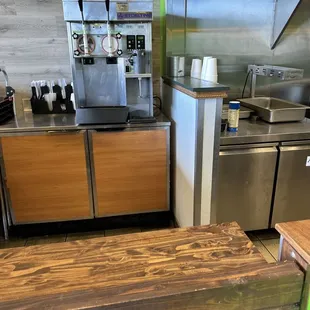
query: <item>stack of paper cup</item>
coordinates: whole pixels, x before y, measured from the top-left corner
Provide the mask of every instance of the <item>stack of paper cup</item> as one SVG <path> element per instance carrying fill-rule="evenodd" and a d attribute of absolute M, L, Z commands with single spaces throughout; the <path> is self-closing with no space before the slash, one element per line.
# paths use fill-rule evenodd
<path fill-rule="evenodd" d="M 203 78 L 205 80 L 216 83 L 218 82 L 218 76 L 217 63 L 217 59 L 215 58 L 211 58 L 207 60 L 207 66 L 206 71 Z"/>
<path fill-rule="evenodd" d="M 207 72 L 208 60 L 213 58 L 211 56 L 207 56 L 203 58 L 203 63 L 201 75 L 201 79 L 205 80 L 205 79 Z"/>
<path fill-rule="evenodd" d="M 191 72 L 191 77 L 199 79 L 201 78 L 202 66 L 202 60 L 200 59 L 193 59 L 192 63 Z"/>

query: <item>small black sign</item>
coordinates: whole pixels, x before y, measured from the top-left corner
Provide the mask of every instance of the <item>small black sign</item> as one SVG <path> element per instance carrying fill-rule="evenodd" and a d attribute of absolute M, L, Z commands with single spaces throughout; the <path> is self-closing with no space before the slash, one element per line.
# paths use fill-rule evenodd
<path fill-rule="evenodd" d="M 92 57 L 86 57 L 88 58 L 83 58 L 82 61 L 83 61 L 83 65 L 94 65 L 94 58 Z"/>
<path fill-rule="evenodd" d="M 106 60 L 106 64 L 109 65 L 114 65 L 118 63 L 117 58 L 118 57 L 107 57 Z"/>

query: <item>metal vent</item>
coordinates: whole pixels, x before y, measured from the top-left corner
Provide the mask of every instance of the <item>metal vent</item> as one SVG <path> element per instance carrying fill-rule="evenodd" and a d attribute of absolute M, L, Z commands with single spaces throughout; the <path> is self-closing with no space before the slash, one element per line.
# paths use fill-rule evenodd
<path fill-rule="evenodd" d="M 280 39 L 291 19 L 295 13 L 302 0 L 276 0 L 275 5 L 275 11 L 274 18 L 273 31 L 271 41 L 271 49 L 274 49 Z"/>

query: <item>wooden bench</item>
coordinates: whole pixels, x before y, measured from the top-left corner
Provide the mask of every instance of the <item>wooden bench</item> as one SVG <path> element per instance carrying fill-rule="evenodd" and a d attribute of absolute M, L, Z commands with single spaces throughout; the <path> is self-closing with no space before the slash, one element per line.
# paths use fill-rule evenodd
<path fill-rule="evenodd" d="M 0 250 L 0 309 L 103 309 L 142 310 L 189 309 L 193 310 L 208 309 L 242 310 L 247 309 L 298 309 L 304 278 L 303 274 L 293 262 L 268 264 L 236 223 L 158 231 L 77 241 L 73 242 Z"/>

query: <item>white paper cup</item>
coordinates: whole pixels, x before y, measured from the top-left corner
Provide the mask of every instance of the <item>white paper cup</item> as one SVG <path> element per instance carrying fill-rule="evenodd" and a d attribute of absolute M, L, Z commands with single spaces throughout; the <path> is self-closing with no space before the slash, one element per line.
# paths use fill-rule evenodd
<path fill-rule="evenodd" d="M 200 59 L 193 59 L 192 63 L 191 72 L 191 77 L 200 79 L 201 77 L 202 64 L 202 60 Z"/>
<path fill-rule="evenodd" d="M 218 83 L 218 75 L 209 75 L 205 76 L 204 80 L 215 83 Z"/>
<path fill-rule="evenodd" d="M 204 57 L 203 62 L 201 77 L 201 79 L 205 79 L 205 77 L 207 73 L 208 60 L 213 58 L 210 56 L 206 56 L 208 57 Z"/>
<path fill-rule="evenodd" d="M 208 63 L 205 76 L 216 76 L 218 75 L 217 64 L 217 59 L 215 58 L 210 58 L 212 59 L 208 59 Z"/>
<path fill-rule="evenodd" d="M 75 94 L 73 93 L 71 93 L 70 99 L 73 105 L 74 110 L 76 110 L 76 109 Z"/>
<path fill-rule="evenodd" d="M 49 110 L 52 111 L 53 111 L 53 101 L 57 100 L 56 99 L 56 93 L 49 93 L 47 94 L 46 94 L 43 96 L 48 105 Z"/>

